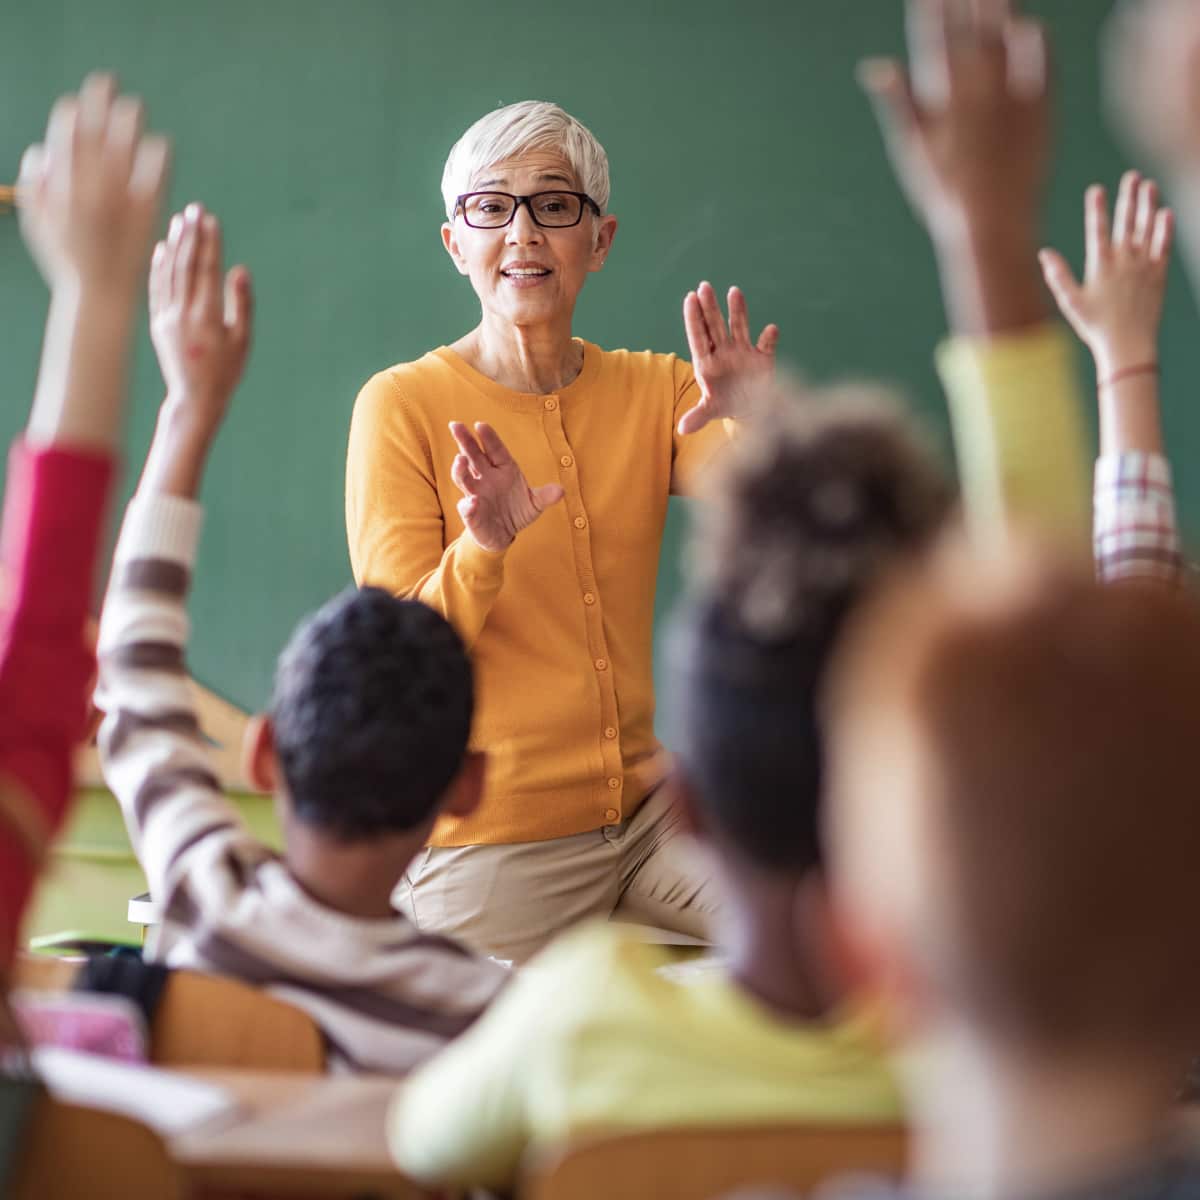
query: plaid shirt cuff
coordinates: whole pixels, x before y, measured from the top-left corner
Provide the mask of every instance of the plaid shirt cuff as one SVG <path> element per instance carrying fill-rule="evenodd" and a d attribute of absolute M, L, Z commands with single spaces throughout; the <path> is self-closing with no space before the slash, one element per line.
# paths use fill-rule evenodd
<path fill-rule="evenodd" d="M 1094 497 L 1094 545 L 1097 574 L 1101 580 L 1144 579 L 1178 582 L 1183 577 L 1185 565 L 1181 551 L 1170 465 L 1163 456 L 1139 451 L 1102 456 L 1096 463 Z"/>

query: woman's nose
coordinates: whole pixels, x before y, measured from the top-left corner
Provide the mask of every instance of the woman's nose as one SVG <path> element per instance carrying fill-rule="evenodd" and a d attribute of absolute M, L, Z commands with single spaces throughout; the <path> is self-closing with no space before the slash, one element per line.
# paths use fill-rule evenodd
<path fill-rule="evenodd" d="M 523 245 L 540 243 L 543 239 L 543 230 L 533 221 L 528 204 L 520 204 L 517 209 L 509 226 L 506 241 L 510 244 Z"/>

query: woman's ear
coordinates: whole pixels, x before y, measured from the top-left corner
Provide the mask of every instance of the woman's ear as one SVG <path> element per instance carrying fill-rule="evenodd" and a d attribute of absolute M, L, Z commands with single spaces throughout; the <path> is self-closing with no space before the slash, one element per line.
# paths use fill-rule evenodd
<path fill-rule="evenodd" d="M 444 247 L 452 259 L 459 273 L 465 276 L 469 274 L 469 266 L 461 252 L 456 238 L 453 224 L 449 222 L 444 222 L 441 227 L 441 236 Z"/>
<path fill-rule="evenodd" d="M 280 779 L 280 772 L 275 748 L 273 726 L 268 716 L 257 714 L 250 718 L 244 730 L 242 742 L 242 766 L 244 775 L 253 787 L 264 793 L 276 792 Z"/>
<path fill-rule="evenodd" d="M 589 267 L 590 271 L 597 271 L 602 268 L 611 249 L 618 225 L 617 217 L 607 214 L 598 219 L 594 247 Z"/>

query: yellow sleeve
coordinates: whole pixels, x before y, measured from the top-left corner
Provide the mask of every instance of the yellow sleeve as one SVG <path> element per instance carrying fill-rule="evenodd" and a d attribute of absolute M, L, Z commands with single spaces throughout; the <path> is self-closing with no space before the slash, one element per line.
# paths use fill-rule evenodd
<path fill-rule="evenodd" d="M 407 1078 L 393 1101 L 387 1123 L 391 1155 L 405 1174 L 428 1185 L 512 1191 L 524 1153 L 536 1135 L 530 1116 L 530 1098 L 541 1057 L 552 1052 L 554 1015 L 577 984 L 555 967 L 558 950 L 553 945 L 543 957 L 524 967 L 472 1028 Z"/>
<path fill-rule="evenodd" d="M 424 602 L 447 618 L 469 647 L 477 638 L 503 583 L 504 554 L 485 551 L 466 532 L 446 543 L 446 528 L 429 446 L 392 381 L 383 373 L 371 378 L 358 395 L 352 418 L 347 459 L 345 500 L 348 547 L 356 583 L 381 587 L 399 596 Z"/>
<path fill-rule="evenodd" d="M 938 348 L 937 364 L 948 399 L 967 523 L 976 537 L 1004 538 L 1012 522 L 1041 529 L 1086 553 L 1090 537 L 1089 522 L 1090 468 L 1073 344 L 1059 325 L 1049 323 L 1028 332 L 993 338 L 952 337 Z"/>
<path fill-rule="evenodd" d="M 673 416 L 673 457 L 670 492 L 674 495 L 693 494 L 706 466 L 729 443 L 735 432 L 736 422 L 730 420 L 712 421 L 697 432 L 683 436 L 676 431 L 681 417 L 700 400 L 700 391 L 690 364 L 676 358 L 673 370 L 675 397 Z"/>

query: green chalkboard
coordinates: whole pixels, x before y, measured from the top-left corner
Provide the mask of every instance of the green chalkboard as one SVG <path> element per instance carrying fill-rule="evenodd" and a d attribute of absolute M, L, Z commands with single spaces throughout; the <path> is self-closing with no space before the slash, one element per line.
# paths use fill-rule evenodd
<path fill-rule="evenodd" d="M 0 172 L 14 173 L 23 145 L 38 136 L 51 100 L 94 66 L 110 66 L 147 99 L 155 126 L 177 137 L 172 205 L 200 198 L 224 218 L 230 252 L 253 268 L 258 286 L 258 327 L 251 367 L 215 455 L 206 491 L 210 512 L 195 591 L 193 668 L 202 681 L 246 707 L 265 700 L 276 650 L 297 619 L 350 579 L 341 512 L 345 442 L 353 396 L 370 373 L 457 337 L 475 321 L 474 298 L 439 246 L 439 178 L 446 151 L 464 127 L 488 108 L 522 98 L 554 98 L 590 125 L 608 148 L 620 231 L 608 270 L 590 281 L 578 311 L 577 332 L 606 346 L 685 350 L 679 308 L 683 292 L 702 278 L 747 289 L 753 319 L 781 324 L 784 356 L 818 378 L 850 373 L 895 379 L 938 421 L 944 420 L 929 357 L 944 325 L 930 253 L 890 179 L 870 113 L 852 78 L 857 59 L 901 46 L 900 0 L 607 0 L 606 4 L 399 0 L 204 0 L 7 0 L 0 18 Z M 1081 191 L 1092 178 L 1115 178 L 1123 162 L 1101 126 L 1094 45 L 1108 0 L 1047 0 L 1032 6 L 1056 31 L 1062 139 L 1047 223 L 1056 243 L 1079 261 Z M 0 363 L 5 386 L 0 435 L 10 436 L 22 423 L 34 376 L 45 298 L 10 217 L 0 220 Z M 1193 306 L 1177 277 L 1167 323 L 1168 402 L 1198 366 Z M 136 403 L 128 443 L 131 464 L 144 453 L 161 387 L 145 333 L 137 350 Z M 1180 467 L 1200 448 L 1200 420 L 1182 395 L 1169 406 L 1169 436 Z M 681 522 L 675 514 L 666 547 L 660 607 L 673 591 Z M 1200 485 L 1183 475 L 1181 490 L 1187 523 L 1200 519 Z"/>

